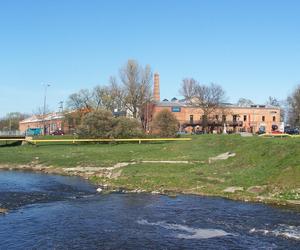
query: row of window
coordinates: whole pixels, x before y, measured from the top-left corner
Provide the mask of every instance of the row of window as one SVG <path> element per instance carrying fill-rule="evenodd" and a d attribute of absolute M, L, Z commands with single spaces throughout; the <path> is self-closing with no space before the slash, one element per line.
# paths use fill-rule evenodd
<path fill-rule="evenodd" d="M 237 117 L 237 115 L 233 115 L 233 122 L 236 122 L 237 120 L 238 115 Z M 190 115 L 190 122 L 193 123 L 194 117 L 193 115 Z M 223 122 L 226 121 L 226 115 L 222 115 L 222 120 Z M 247 115 L 244 115 L 243 117 L 243 121 L 246 122 L 247 120 Z M 273 116 L 272 119 L 273 122 L 277 121 L 276 120 L 276 116 Z M 206 118 L 206 116 L 204 115 L 200 118 L 203 120 L 207 119 Z M 261 121 L 264 122 L 265 122 L 265 116 L 262 116 L 262 117 Z M 219 119 L 219 115 L 216 115 L 215 118 L 217 120 Z"/>

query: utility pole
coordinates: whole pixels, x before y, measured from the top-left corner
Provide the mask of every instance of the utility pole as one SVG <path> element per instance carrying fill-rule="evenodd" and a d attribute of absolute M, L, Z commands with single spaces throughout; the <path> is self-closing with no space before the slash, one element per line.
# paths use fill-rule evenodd
<path fill-rule="evenodd" d="M 45 122 L 46 110 L 46 100 L 47 92 L 47 88 L 51 86 L 49 83 L 45 83 L 43 84 L 44 86 L 44 99 L 43 114 L 43 135 L 47 134 L 46 133 L 46 126 Z"/>
<path fill-rule="evenodd" d="M 61 112 L 62 114 L 63 110 L 63 101 L 60 101 L 59 104 L 59 112 Z"/>

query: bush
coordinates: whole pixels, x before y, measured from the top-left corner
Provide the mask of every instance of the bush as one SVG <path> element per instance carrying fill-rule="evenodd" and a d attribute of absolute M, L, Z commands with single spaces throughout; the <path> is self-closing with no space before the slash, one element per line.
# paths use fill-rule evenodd
<path fill-rule="evenodd" d="M 132 118 L 122 117 L 118 117 L 120 118 L 115 118 L 115 125 L 113 129 L 113 134 L 114 138 L 136 138 L 143 137 L 143 132 L 141 126 L 141 125 L 136 119 Z"/>
<path fill-rule="evenodd" d="M 123 117 L 115 118 L 112 116 L 111 112 L 104 110 L 99 110 L 101 111 L 96 111 L 86 114 L 83 119 L 82 123 L 78 131 L 79 136 L 82 138 L 86 137 L 93 138 L 135 138 L 143 136 L 143 132 L 140 124 L 136 119 L 132 118 Z"/>
<path fill-rule="evenodd" d="M 111 112 L 104 110 L 100 110 L 98 111 L 94 111 L 87 114 L 83 117 L 81 126 L 79 127 L 78 134 L 81 137 L 102 138 L 111 138 L 113 134 L 112 128 L 115 126 L 115 119 L 112 115 Z"/>
<path fill-rule="evenodd" d="M 170 110 L 164 109 L 157 114 L 154 120 L 154 130 L 156 130 L 161 137 L 175 137 L 179 127 L 179 123 L 174 114 L 169 111 Z"/>

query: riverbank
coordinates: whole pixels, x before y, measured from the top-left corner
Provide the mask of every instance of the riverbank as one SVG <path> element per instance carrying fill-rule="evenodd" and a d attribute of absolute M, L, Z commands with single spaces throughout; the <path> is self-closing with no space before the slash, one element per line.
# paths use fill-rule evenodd
<path fill-rule="evenodd" d="M 180 193 L 219 196 L 239 200 L 281 204 L 300 204 L 300 140 L 296 138 L 276 138 L 270 139 L 255 137 L 245 138 L 235 135 L 218 136 L 214 135 L 194 136 L 192 142 L 149 143 L 145 144 L 104 144 L 82 145 L 67 145 L 63 144 L 51 145 L 47 144 L 36 146 L 29 145 L 16 147 L 0 147 L 0 164 L 2 169 L 13 169 L 39 171 L 48 173 L 80 176 L 89 180 L 109 190 L 125 190 L 133 192 L 147 192 L 167 194 L 176 194 Z"/>
<path fill-rule="evenodd" d="M 229 249 L 256 249 L 261 248 L 298 249 L 300 237 L 300 213 L 294 209 L 284 209 L 272 206 L 265 206 L 260 204 L 239 202 L 213 197 L 207 197 L 192 195 L 179 195 L 175 197 L 170 197 L 163 195 L 116 193 L 97 195 L 95 187 L 82 179 L 65 176 L 17 171 L 1 171 L 0 178 L 0 203 L 4 208 L 0 210 L 0 249 L 30 249 L 51 248 L 84 249 L 88 248 L 111 249 L 178 249 L 213 249 L 217 247 Z"/>

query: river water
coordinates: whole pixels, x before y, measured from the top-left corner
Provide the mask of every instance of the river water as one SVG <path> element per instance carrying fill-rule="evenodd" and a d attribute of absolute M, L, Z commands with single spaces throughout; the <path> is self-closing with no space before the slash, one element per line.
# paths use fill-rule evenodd
<path fill-rule="evenodd" d="M 258 204 L 245 203 L 216 198 L 182 195 L 172 198 L 166 196 L 145 194 L 96 194 L 95 187 L 78 178 L 41 174 L 7 171 L 0 171 L 0 207 L 10 209 L 8 214 L 0 215 L 0 249 L 300 249 L 300 212 L 296 210 L 279 208 Z"/>

